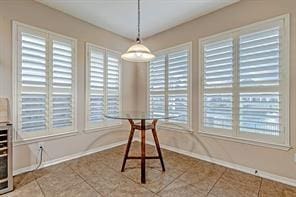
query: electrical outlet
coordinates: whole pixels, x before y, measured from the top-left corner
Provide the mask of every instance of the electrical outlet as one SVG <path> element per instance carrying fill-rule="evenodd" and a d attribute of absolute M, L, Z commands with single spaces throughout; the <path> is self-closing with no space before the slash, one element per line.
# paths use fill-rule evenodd
<path fill-rule="evenodd" d="M 41 146 L 44 150 L 44 142 L 39 142 L 37 145 L 37 148 L 39 151 Z"/>

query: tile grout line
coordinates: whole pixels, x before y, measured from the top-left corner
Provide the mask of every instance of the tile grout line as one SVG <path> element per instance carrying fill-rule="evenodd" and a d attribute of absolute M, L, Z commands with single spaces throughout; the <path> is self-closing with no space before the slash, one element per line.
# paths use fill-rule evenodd
<path fill-rule="evenodd" d="M 157 192 L 155 193 L 158 197 L 158 194 L 170 185 L 180 177 L 188 171 L 189 171 L 190 167 L 187 168 L 187 169 L 175 178 L 171 181 L 165 186 Z"/>
<path fill-rule="evenodd" d="M 226 173 L 227 169 L 226 167 L 224 171 L 225 172 L 223 172 L 213 185 L 209 191 L 208 191 L 206 196 L 208 196 L 213 189 L 220 180 L 225 173 Z"/>
<path fill-rule="evenodd" d="M 122 176 L 123 176 L 129 179 L 135 183 L 139 185 L 145 189 L 151 192 L 153 192 L 151 193 L 158 195 L 156 194 L 160 191 L 156 192 L 155 192 L 144 186 L 140 183 L 137 182 L 130 177 L 126 175 L 123 173 L 122 172 Z M 154 167 L 150 167 L 151 170 L 159 171 L 158 170 L 153 168 Z M 169 185 L 171 183 L 170 181 Z M 134 167 L 137 168 L 139 167 Z"/>
<path fill-rule="evenodd" d="M 39 181 L 38 183 L 38 178 L 36 178 L 36 176 L 34 172 L 40 169 L 36 169 L 31 171 L 28 173 L 32 173 L 33 176 L 35 181 L 36 181 L 37 184 L 40 189 L 40 191 L 41 191 L 43 196 L 45 197 L 46 196 L 41 186 L 40 185 Z"/>
<path fill-rule="evenodd" d="M 74 173 L 80 177 L 83 181 L 84 182 L 88 185 L 93 189 L 94 189 L 95 192 L 102 196 L 105 196 L 103 195 L 99 192 L 90 184 L 78 173 L 70 166 L 72 165 L 68 165 L 68 166 Z"/>
<path fill-rule="evenodd" d="M 40 189 L 41 192 L 44 197 L 46 196 L 44 192 L 39 183 L 35 177 L 34 173 L 33 176 L 34 176 L 34 180 L 35 180 L 37 184 Z M 33 173 L 33 171 L 31 172 Z"/>
<path fill-rule="evenodd" d="M 260 177 L 260 181 L 261 179 L 259 187 L 258 194 L 257 196 L 259 197 L 261 190 L 263 179 L 264 178 Z"/>
<path fill-rule="evenodd" d="M 186 170 L 174 179 L 168 184 L 159 191 L 155 194 L 158 194 L 170 185 L 175 181 L 189 170 L 189 168 Z"/>

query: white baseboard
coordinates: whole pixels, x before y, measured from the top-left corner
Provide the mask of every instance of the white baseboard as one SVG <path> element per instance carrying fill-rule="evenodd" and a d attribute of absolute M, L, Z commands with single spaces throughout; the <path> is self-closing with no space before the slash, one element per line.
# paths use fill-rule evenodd
<path fill-rule="evenodd" d="M 125 141 L 122 141 L 99 147 L 85 151 L 79 153 L 68 155 L 63 157 L 48 161 L 43 162 L 41 166 L 39 167 L 41 168 L 48 167 L 57 164 L 74 159 L 81 157 L 98 152 L 108 149 L 116 147 L 127 143 L 126 139 Z M 31 171 L 35 169 L 36 167 L 36 165 L 31 165 L 33 166 L 30 166 L 14 170 L 13 174 L 14 176 L 19 174 Z"/>
<path fill-rule="evenodd" d="M 294 179 L 289 178 L 273 174 L 268 172 L 262 171 L 237 164 L 213 158 L 208 156 L 195 153 L 188 151 L 182 150 L 182 149 L 171 146 L 161 144 L 161 148 L 185 155 L 202 160 L 220 165 L 229 168 L 233 169 L 250 174 L 264 178 L 275 181 L 279 182 L 296 187 L 296 180 Z M 147 144 L 154 145 L 155 145 L 155 143 L 147 140 Z M 140 141 L 140 139 L 135 139 L 136 141 Z"/>
<path fill-rule="evenodd" d="M 229 168 L 233 169 L 264 178 L 279 182 L 296 187 L 296 180 L 294 179 L 289 178 L 277 175 L 267 172 L 258 170 L 241 165 L 213 158 L 208 156 L 195 153 L 171 146 L 165 145 L 161 145 L 162 148 L 165 149 L 182 154 L 195 158 L 213 163 Z M 108 149 L 116 147 L 121 145 L 126 144 L 126 140 L 124 141 L 117 142 L 109 145 L 103 146 L 78 153 L 66 156 L 56 159 L 44 162 L 40 167 L 41 168 L 47 167 L 53 165 L 74 159 L 91 154 L 102 151 Z M 32 164 L 32 166 L 21 168 L 14 171 L 13 174 L 14 176 L 22 173 L 34 170 L 36 166 Z M 147 144 L 154 145 L 155 145 L 155 143 L 147 140 Z M 133 141 L 140 141 L 140 139 L 136 138 L 135 137 Z M 257 171 L 257 173 L 254 172 Z"/>

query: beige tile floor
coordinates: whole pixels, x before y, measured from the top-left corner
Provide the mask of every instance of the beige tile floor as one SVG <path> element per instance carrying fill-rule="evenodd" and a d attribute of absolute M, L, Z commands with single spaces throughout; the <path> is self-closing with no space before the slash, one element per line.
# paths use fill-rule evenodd
<path fill-rule="evenodd" d="M 147 160 L 146 184 L 140 184 L 140 162 L 135 160 L 129 160 L 124 173 L 120 172 L 122 157 L 125 146 L 120 146 L 115 148 L 63 163 L 36 171 L 23 174 L 14 177 L 15 191 L 2 196 L 39 197 L 45 196 L 86 197 L 115 196 L 122 197 L 128 196 L 179 197 L 193 197 L 191 196 L 202 197 L 206 196 L 213 197 L 251 197 L 255 196 L 266 197 L 296 197 L 296 188 L 243 173 L 189 157 L 165 150 L 163 150 L 166 168 L 166 172 L 162 172 L 159 161 L 157 160 Z M 140 147 L 138 142 L 132 144 L 131 155 L 139 154 Z M 155 147 L 148 145 L 147 150 L 147 154 L 156 154 Z"/>

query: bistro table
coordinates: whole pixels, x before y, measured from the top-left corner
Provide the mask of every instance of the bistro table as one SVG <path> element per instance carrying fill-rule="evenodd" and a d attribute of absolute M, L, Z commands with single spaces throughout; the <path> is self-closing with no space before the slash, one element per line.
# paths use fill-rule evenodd
<path fill-rule="evenodd" d="M 122 172 L 124 171 L 127 158 L 128 159 L 140 159 L 141 161 L 141 183 L 145 183 L 146 181 L 145 162 L 146 159 L 159 159 L 161 164 L 162 170 L 165 171 L 165 168 L 163 159 L 157 135 L 156 126 L 158 120 L 160 119 L 164 119 L 175 118 L 179 116 L 160 115 L 158 114 L 148 112 L 132 111 L 122 111 L 118 113 L 108 113 L 103 115 L 107 118 L 114 119 L 119 119 L 128 120 L 130 124 L 131 128 L 123 160 L 121 171 Z M 145 134 L 146 130 L 150 130 L 151 128 L 153 136 L 155 142 L 158 155 L 159 156 L 146 156 L 145 145 Z M 141 156 L 129 156 L 129 152 L 135 130 L 140 130 L 141 132 Z M 146 125 L 146 121 L 150 121 L 152 123 L 147 124 Z M 140 123 L 136 123 L 133 121 L 140 121 Z"/>

